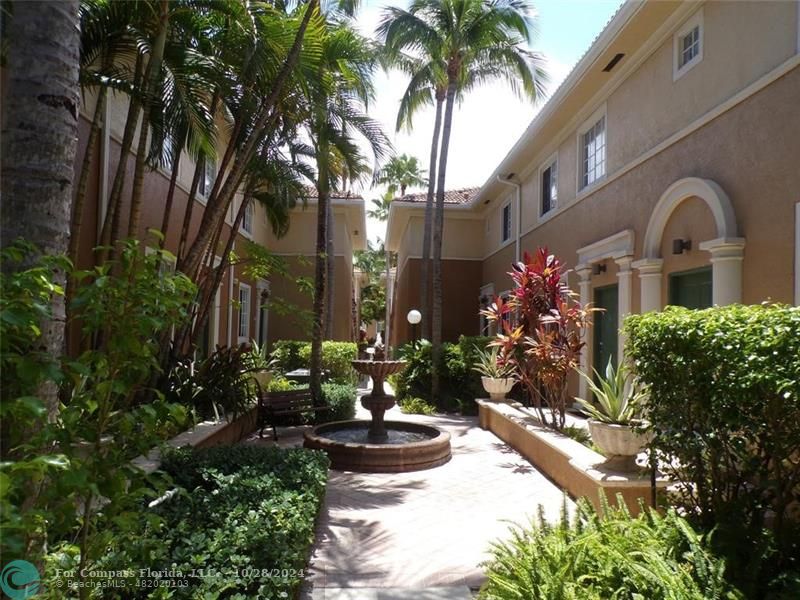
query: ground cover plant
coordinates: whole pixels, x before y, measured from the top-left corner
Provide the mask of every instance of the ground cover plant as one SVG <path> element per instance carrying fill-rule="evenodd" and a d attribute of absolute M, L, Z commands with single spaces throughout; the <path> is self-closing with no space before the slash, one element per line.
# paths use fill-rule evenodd
<path fill-rule="evenodd" d="M 651 446 L 662 459 L 662 467 L 680 488 L 674 499 L 702 529 L 715 529 L 714 540 L 718 551 L 728 556 L 736 582 L 751 597 L 800 597 L 800 530 L 789 514 L 800 498 L 800 308 L 767 304 L 755 306 L 728 306 L 696 311 L 671 306 L 661 313 L 635 314 L 626 319 L 627 353 L 640 380 L 647 385 L 650 397 L 642 416 L 649 421 L 654 435 Z"/>
<path fill-rule="evenodd" d="M 483 600 L 607 600 L 611 599 L 682 600 L 734 599 L 745 598 L 725 580 L 725 563 L 710 552 L 706 540 L 671 508 L 664 516 L 646 509 L 637 517 L 631 517 L 622 499 L 617 499 L 620 507 L 610 507 L 603 497 L 600 514 L 584 498 L 578 502 L 574 518 L 570 519 L 565 504 L 560 522 L 549 525 L 540 509 L 539 517 L 526 528 L 513 530 L 510 540 L 493 544 L 491 561 L 487 565 L 487 581 L 478 595 Z"/>
<path fill-rule="evenodd" d="M 324 453 L 299 449 L 250 446 L 234 446 L 195 450 L 187 447 L 165 454 L 161 468 L 171 477 L 176 490 L 150 509 L 144 505 L 130 517 L 140 524 L 139 530 L 113 539 L 106 554 L 97 561 L 96 568 L 111 571 L 147 569 L 174 573 L 162 578 L 163 586 L 153 585 L 148 589 L 136 588 L 136 577 L 125 580 L 124 597 L 149 598 L 251 598 L 274 599 L 291 597 L 304 577 L 306 561 L 314 533 L 314 522 L 324 494 L 329 462 Z M 66 552 L 50 556 L 50 565 L 69 570 L 71 558 Z"/>

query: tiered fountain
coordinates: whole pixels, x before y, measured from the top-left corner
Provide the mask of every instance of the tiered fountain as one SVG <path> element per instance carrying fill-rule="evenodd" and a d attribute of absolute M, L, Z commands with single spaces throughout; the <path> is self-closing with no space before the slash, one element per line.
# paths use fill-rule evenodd
<path fill-rule="evenodd" d="M 387 376 L 401 371 L 405 366 L 405 361 L 357 360 L 351 362 L 355 370 L 372 378 L 372 393 L 361 397 L 361 405 L 371 412 L 371 421 L 356 420 L 332 422 L 318 426 L 304 434 L 304 447 L 324 450 L 331 460 L 333 469 L 369 472 L 403 472 L 427 469 L 442 465 L 451 458 L 450 435 L 433 427 L 416 423 L 397 421 L 384 421 L 384 413 L 395 405 L 395 397 L 384 392 L 384 381 Z"/>

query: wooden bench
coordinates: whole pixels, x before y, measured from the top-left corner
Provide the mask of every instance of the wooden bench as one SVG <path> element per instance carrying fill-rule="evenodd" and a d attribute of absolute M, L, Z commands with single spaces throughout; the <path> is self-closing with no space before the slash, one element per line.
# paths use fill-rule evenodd
<path fill-rule="evenodd" d="M 310 389 L 295 390 L 275 392 L 263 392 L 259 394 L 258 426 L 260 426 L 259 437 L 263 437 L 263 431 L 268 423 L 273 427 L 273 438 L 277 442 L 276 417 L 298 415 L 309 412 L 315 412 L 328 409 L 328 406 L 314 406 Z"/>

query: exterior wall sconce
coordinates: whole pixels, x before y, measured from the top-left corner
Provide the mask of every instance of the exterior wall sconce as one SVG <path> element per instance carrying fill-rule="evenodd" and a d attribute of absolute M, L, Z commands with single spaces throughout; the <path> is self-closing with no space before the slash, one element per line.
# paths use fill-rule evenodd
<path fill-rule="evenodd" d="M 674 239 L 672 243 L 672 255 L 679 255 L 684 253 L 682 252 L 691 250 L 692 246 L 691 240 Z"/>
<path fill-rule="evenodd" d="M 607 266 L 603 263 L 595 263 L 592 268 L 592 271 L 593 275 L 598 275 L 601 273 L 606 272 Z"/>

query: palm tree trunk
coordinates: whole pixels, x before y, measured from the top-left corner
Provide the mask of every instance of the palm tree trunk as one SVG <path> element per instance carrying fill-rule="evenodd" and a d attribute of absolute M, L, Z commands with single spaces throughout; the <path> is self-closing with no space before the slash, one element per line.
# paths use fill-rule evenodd
<path fill-rule="evenodd" d="M 73 206 L 70 230 L 70 240 L 68 256 L 75 265 L 77 261 L 78 247 L 81 234 L 83 214 L 91 164 L 94 156 L 101 125 L 107 103 L 107 87 L 101 86 L 99 90 L 90 131 L 82 162 L 81 169 L 76 187 L 76 191 Z M 68 280 L 67 298 L 70 297 L 71 284 Z"/>
<path fill-rule="evenodd" d="M 326 289 L 325 332 L 325 339 L 329 340 L 333 339 L 334 311 L 335 304 L 334 279 L 335 266 L 334 243 L 333 208 L 332 203 L 329 198 L 326 207 L 326 227 L 327 231 L 326 250 L 326 274 L 327 278 Z"/>
<path fill-rule="evenodd" d="M 186 245 L 197 192 L 199 185 L 200 178 L 204 176 L 205 162 L 206 158 L 201 158 L 196 164 L 186 208 L 185 207 L 184 217 L 181 230 L 180 239 L 176 253 L 177 261 L 180 266 L 184 250 Z"/>
<path fill-rule="evenodd" d="M 136 94 L 141 82 L 143 63 L 143 56 L 139 54 L 136 61 L 132 86 L 133 93 L 130 97 L 128 111 L 119 154 L 119 159 L 108 201 L 108 205 L 100 237 L 100 245 L 108 246 L 119 237 L 122 194 L 127 173 L 128 158 L 133 141 L 141 105 Z M 107 251 L 102 249 L 98 262 L 102 263 L 107 255 Z"/>
<path fill-rule="evenodd" d="M 438 407 L 441 403 L 440 392 L 440 375 L 439 370 L 441 359 L 442 325 L 442 250 L 444 215 L 444 199 L 446 179 L 446 172 L 455 96 L 457 83 L 454 77 L 450 77 L 447 93 L 447 102 L 445 111 L 439 162 L 434 232 L 433 239 L 433 275 L 432 279 L 433 289 L 432 326 L 432 398 Z"/>
<path fill-rule="evenodd" d="M 171 173 L 170 181 L 162 217 L 161 231 L 162 237 L 159 246 L 161 249 L 165 248 L 167 236 L 169 232 L 169 226 L 171 214 L 173 208 L 174 198 L 179 170 L 181 154 L 180 150 L 178 149 L 174 158 Z"/>
<path fill-rule="evenodd" d="M 327 142 L 323 140 L 317 146 L 317 166 L 318 172 L 317 193 L 318 197 L 317 214 L 317 227 L 314 294 L 312 310 L 313 315 L 311 353 L 310 362 L 310 386 L 315 405 L 322 405 L 324 401 L 322 397 L 321 379 L 322 355 L 323 318 L 326 289 L 326 276 L 327 272 L 325 257 L 327 249 L 327 210 L 329 190 L 328 177 L 328 152 Z"/>
<path fill-rule="evenodd" d="M 319 0 L 310 0 L 290 50 L 276 78 L 270 94 L 261 105 L 255 124 L 240 151 L 238 151 L 232 167 L 221 188 L 215 182 L 198 234 L 186 253 L 182 270 L 186 273 L 194 273 L 200 263 L 214 224 L 223 219 L 235 191 L 240 184 L 244 174 L 244 168 L 251 159 L 264 135 L 264 131 L 283 90 L 300 57 L 305 33 L 313 15 L 318 12 Z M 220 173 L 226 173 L 226 165 L 220 165 Z"/>
<path fill-rule="evenodd" d="M 46 255 L 65 254 L 68 249 L 80 96 L 78 82 L 80 36 L 79 32 L 79 0 L 60 0 L 44 2 L 18 2 L 14 4 L 13 25 L 8 28 L 7 87 L 4 91 L 1 170 L 3 210 L 0 219 L 0 239 L 5 247 L 21 237 L 34 244 L 39 252 Z M 65 308 L 63 295 L 53 294 L 50 314 L 40 324 L 41 333 L 39 346 L 56 361 L 63 353 Z M 58 411 L 58 386 L 48 379 L 38 387 L 37 394 L 45 405 L 49 419 L 54 419 Z M 65 272 L 55 272 L 55 284 L 65 285 Z"/>
<path fill-rule="evenodd" d="M 144 100 L 145 104 L 143 113 L 135 165 L 128 231 L 128 238 L 137 236 L 141 212 L 141 203 L 149 127 L 154 105 L 154 97 L 160 88 L 159 84 L 169 22 L 169 0 L 161 0 L 160 7 L 159 27 L 148 64 L 145 80 Z"/>
<path fill-rule="evenodd" d="M 425 213 L 423 247 L 421 269 L 421 283 L 420 310 L 422 314 L 422 336 L 427 339 L 431 339 L 432 330 L 431 307 L 429 288 L 431 265 L 431 252 L 433 225 L 433 211 L 437 166 L 437 158 L 444 100 L 444 96 L 437 92 L 434 128 L 431 146 L 429 169 L 429 177 Z"/>

